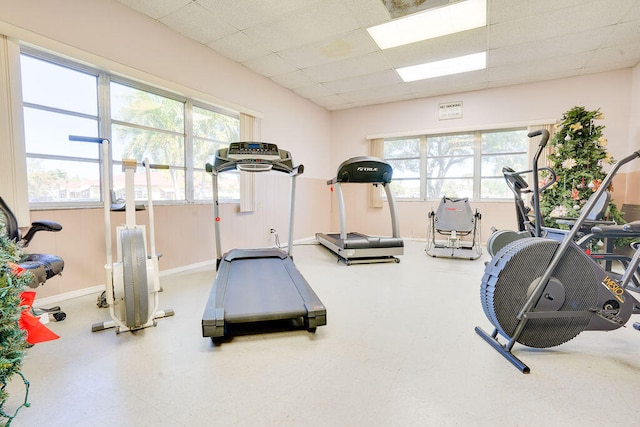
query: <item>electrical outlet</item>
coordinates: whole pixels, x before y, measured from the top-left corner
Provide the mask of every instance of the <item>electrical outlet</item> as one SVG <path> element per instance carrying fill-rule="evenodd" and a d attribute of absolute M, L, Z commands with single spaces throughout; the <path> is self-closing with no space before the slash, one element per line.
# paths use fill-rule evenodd
<path fill-rule="evenodd" d="M 269 231 L 270 234 L 277 234 L 277 232 L 275 228 L 270 228 Z"/>

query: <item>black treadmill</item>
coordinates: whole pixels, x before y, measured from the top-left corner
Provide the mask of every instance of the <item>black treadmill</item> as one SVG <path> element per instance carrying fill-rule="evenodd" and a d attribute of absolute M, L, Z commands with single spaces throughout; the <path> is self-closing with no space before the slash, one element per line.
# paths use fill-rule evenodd
<path fill-rule="evenodd" d="M 316 294 L 295 266 L 292 259 L 293 225 L 296 177 L 304 172 L 302 164 L 294 167 L 290 152 L 280 149 L 274 144 L 259 142 L 238 142 L 217 151 L 213 165 L 207 163 L 206 170 L 212 174 L 215 227 L 217 274 L 202 317 L 202 337 L 221 338 L 233 334 L 231 326 L 236 325 L 267 324 L 273 321 L 280 321 L 278 328 L 282 328 L 283 322 L 296 330 L 303 326 L 310 332 L 315 332 L 316 328 L 326 324 L 326 309 Z M 234 169 L 252 172 L 274 171 L 287 173 L 291 176 L 289 231 L 287 251 L 276 248 L 248 249 L 234 249 L 221 256 L 221 249 L 217 175 Z M 258 332 L 269 329 L 257 328 Z"/>
<path fill-rule="evenodd" d="M 338 255 L 339 259 L 348 265 L 358 263 L 401 262 L 395 255 L 403 255 L 404 244 L 399 232 L 395 201 L 389 185 L 392 179 L 393 171 L 391 165 L 378 158 L 365 156 L 359 156 L 344 161 L 338 168 L 336 177 L 328 181 L 326 185 L 334 185 L 339 205 L 340 227 L 340 233 L 316 233 L 316 240 L 321 244 Z M 341 183 L 365 183 L 375 185 L 382 185 L 385 191 L 391 215 L 392 237 L 370 236 L 362 233 L 346 231 L 346 218 L 344 200 L 341 187 Z"/>

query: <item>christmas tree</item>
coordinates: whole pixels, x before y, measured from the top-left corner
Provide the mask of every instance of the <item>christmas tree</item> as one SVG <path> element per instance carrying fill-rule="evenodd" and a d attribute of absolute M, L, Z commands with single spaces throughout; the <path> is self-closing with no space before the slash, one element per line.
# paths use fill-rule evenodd
<path fill-rule="evenodd" d="M 541 196 L 540 204 L 541 212 L 545 226 L 560 228 L 554 219 L 559 217 L 572 218 L 577 218 L 582 208 L 590 197 L 599 187 L 607 173 L 603 170 L 604 165 L 610 165 L 616 162 L 606 150 L 607 141 L 603 134 L 604 125 L 596 125 L 594 121 L 603 119 L 603 115 L 600 110 L 588 111 L 583 107 L 574 107 L 565 113 L 561 122 L 556 126 L 557 130 L 549 144 L 548 165 L 555 170 L 557 177 L 556 183 L 547 189 Z M 623 223 L 622 215 L 614 203 L 610 202 L 605 214 L 605 219 L 619 223 Z"/>
<path fill-rule="evenodd" d="M 20 257 L 20 247 L 6 237 L 0 222 L 0 425 L 8 425 L 16 414 L 17 410 L 11 415 L 5 413 L 3 408 L 8 396 L 5 387 L 14 375 L 22 375 L 20 372 L 25 351 L 27 344 L 24 331 L 19 328 L 19 320 L 22 310 L 20 294 L 31 279 L 27 274 L 17 274 L 15 263 Z M 25 396 L 25 403 L 19 407 L 28 406 Z"/>

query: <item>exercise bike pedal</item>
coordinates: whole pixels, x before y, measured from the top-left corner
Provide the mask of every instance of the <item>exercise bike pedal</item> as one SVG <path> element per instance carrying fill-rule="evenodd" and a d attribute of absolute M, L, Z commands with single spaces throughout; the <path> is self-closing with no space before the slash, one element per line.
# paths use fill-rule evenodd
<path fill-rule="evenodd" d="M 640 330 L 640 322 L 635 322 L 633 325 L 634 329 L 639 330 Z"/>

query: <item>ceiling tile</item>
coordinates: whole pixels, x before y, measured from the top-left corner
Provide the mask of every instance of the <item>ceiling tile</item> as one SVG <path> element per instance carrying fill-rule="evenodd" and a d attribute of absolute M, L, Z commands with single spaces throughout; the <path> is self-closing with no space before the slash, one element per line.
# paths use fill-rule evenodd
<path fill-rule="evenodd" d="M 250 38 L 242 32 L 238 31 L 218 39 L 208 44 L 207 46 L 215 50 L 221 54 L 237 62 L 243 62 L 265 56 L 272 52 Z"/>
<path fill-rule="evenodd" d="M 418 93 L 424 90 L 429 90 L 435 87 L 446 87 L 448 91 L 452 88 L 462 85 L 469 86 L 471 85 L 486 84 L 489 78 L 489 74 L 488 70 L 478 70 L 452 75 L 420 80 L 407 83 L 408 87 L 415 93 Z"/>
<path fill-rule="evenodd" d="M 487 28 L 479 28 L 459 33 L 414 43 L 407 45 L 385 50 L 383 52 L 391 65 L 396 68 L 413 65 L 480 52 L 487 50 Z"/>
<path fill-rule="evenodd" d="M 299 68 L 306 68 L 348 58 L 359 56 L 376 51 L 377 47 L 366 31 L 359 29 L 342 34 L 314 43 L 281 51 L 277 53 L 283 58 Z"/>
<path fill-rule="evenodd" d="M 542 79 L 546 79 L 557 78 L 579 73 L 592 56 L 594 52 L 583 52 L 581 53 L 559 57 L 557 61 L 538 61 L 534 59 L 524 62 L 510 64 L 499 67 L 489 69 L 490 82 L 502 82 L 506 84 L 514 82 L 535 81 Z"/>
<path fill-rule="evenodd" d="M 609 26 L 597 32 L 589 31 L 568 35 L 561 36 L 493 49 L 489 51 L 488 62 L 488 67 L 498 67 L 504 65 L 534 61 L 542 61 L 551 58 L 555 58 L 560 61 L 564 55 L 571 55 L 580 52 L 594 51 L 608 39 L 614 30 L 614 26 Z"/>
<path fill-rule="evenodd" d="M 299 88 L 307 86 L 311 86 L 319 82 L 315 80 L 310 78 L 304 71 L 300 70 L 278 75 L 275 75 L 271 77 L 275 82 L 283 86 L 288 88 L 293 89 Z"/>
<path fill-rule="evenodd" d="M 403 81 L 395 70 L 384 70 L 384 71 L 353 77 L 326 82 L 325 86 L 337 93 L 351 92 L 359 90 L 375 88 L 379 86 L 386 86 L 399 83 Z"/>
<path fill-rule="evenodd" d="M 191 0 L 119 0 L 117 1 L 131 8 L 149 16 L 154 19 L 159 19 L 176 10 L 191 3 Z"/>
<path fill-rule="evenodd" d="M 544 13 L 490 26 L 489 39 L 489 48 L 495 48 L 529 42 L 535 40 L 582 32 L 616 24 L 622 18 L 629 7 L 625 0 L 619 2 L 601 1 L 590 2 L 579 6 Z"/>
<path fill-rule="evenodd" d="M 525 1 L 503 0 L 489 0 L 488 5 L 488 21 L 493 24 L 522 19 L 524 17 L 545 14 L 552 11 L 584 4 L 586 0 L 547 0 Z"/>
<path fill-rule="evenodd" d="M 162 18 L 160 22 L 182 34 L 200 43 L 206 44 L 236 31 L 233 27 L 227 24 L 205 9 L 197 3 L 191 3 Z"/>
<path fill-rule="evenodd" d="M 354 104 L 346 100 L 338 95 L 330 95 L 328 96 L 319 97 L 315 98 L 311 98 L 313 102 L 326 108 L 330 110 L 334 110 L 347 108 L 351 108 Z"/>
<path fill-rule="evenodd" d="M 359 28 L 359 23 L 349 12 L 349 10 L 341 0 L 327 0 L 315 3 L 303 9 L 297 10 L 289 14 L 260 24 L 245 30 L 246 34 L 254 39 L 259 40 L 268 48 L 275 52 L 319 41 L 336 34 L 341 34 Z"/>
<path fill-rule="evenodd" d="M 636 20 L 640 20 L 640 2 L 636 1 L 631 2 L 633 3 L 629 10 L 626 12 L 622 20 L 622 22 L 632 21 Z"/>
<path fill-rule="evenodd" d="M 400 99 L 404 96 L 412 94 L 410 88 L 404 83 L 400 83 L 391 85 L 378 87 L 375 92 L 368 90 L 361 90 L 340 94 L 341 97 L 349 101 L 354 102 L 369 101 L 373 99 Z"/>
<path fill-rule="evenodd" d="M 620 44 L 626 44 L 632 42 L 638 43 L 640 39 L 640 20 L 633 21 L 629 21 L 613 26 L 611 34 L 602 45 L 601 47 L 608 47 Z"/>
<path fill-rule="evenodd" d="M 298 88 L 293 91 L 304 97 L 309 98 L 316 98 L 328 96 L 335 95 L 335 93 L 322 84 L 314 84 L 316 85 L 306 87 Z"/>
<path fill-rule="evenodd" d="M 277 75 L 289 73 L 296 70 L 296 68 L 287 63 L 276 54 L 271 54 L 264 57 L 253 59 L 242 63 L 249 68 L 267 77 L 271 77 Z"/>
<path fill-rule="evenodd" d="M 241 30 L 243 30 L 290 13 L 300 9 L 306 8 L 322 0 L 255 0 L 197 0 L 197 2 L 210 11 L 223 16 L 226 22 Z"/>
<path fill-rule="evenodd" d="M 380 24 L 391 20 L 388 10 L 385 8 L 382 0 L 344 0 L 345 4 L 347 5 L 362 27 L 366 28 L 372 26 Z"/>
<path fill-rule="evenodd" d="M 634 65 L 638 63 L 638 59 L 640 56 L 640 43 L 636 42 L 633 42 L 622 45 L 617 45 L 609 48 L 601 49 L 594 53 L 587 64 L 587 67 L 599 67 L 599 64 L 609 64 L 610 69 L 620 68 L 613 64 L 628 63 Z"/>
<path fill-rule="evenodd" d="M 370 73 L 377 72 L 391 68 L 385 57 L 380 52 L 374 52 L 363 56 L 335 62 L 308 68 L 304 70 L 311 78 L 321 82 L 326 82 L 356 76 L 365 75 Z"/>

